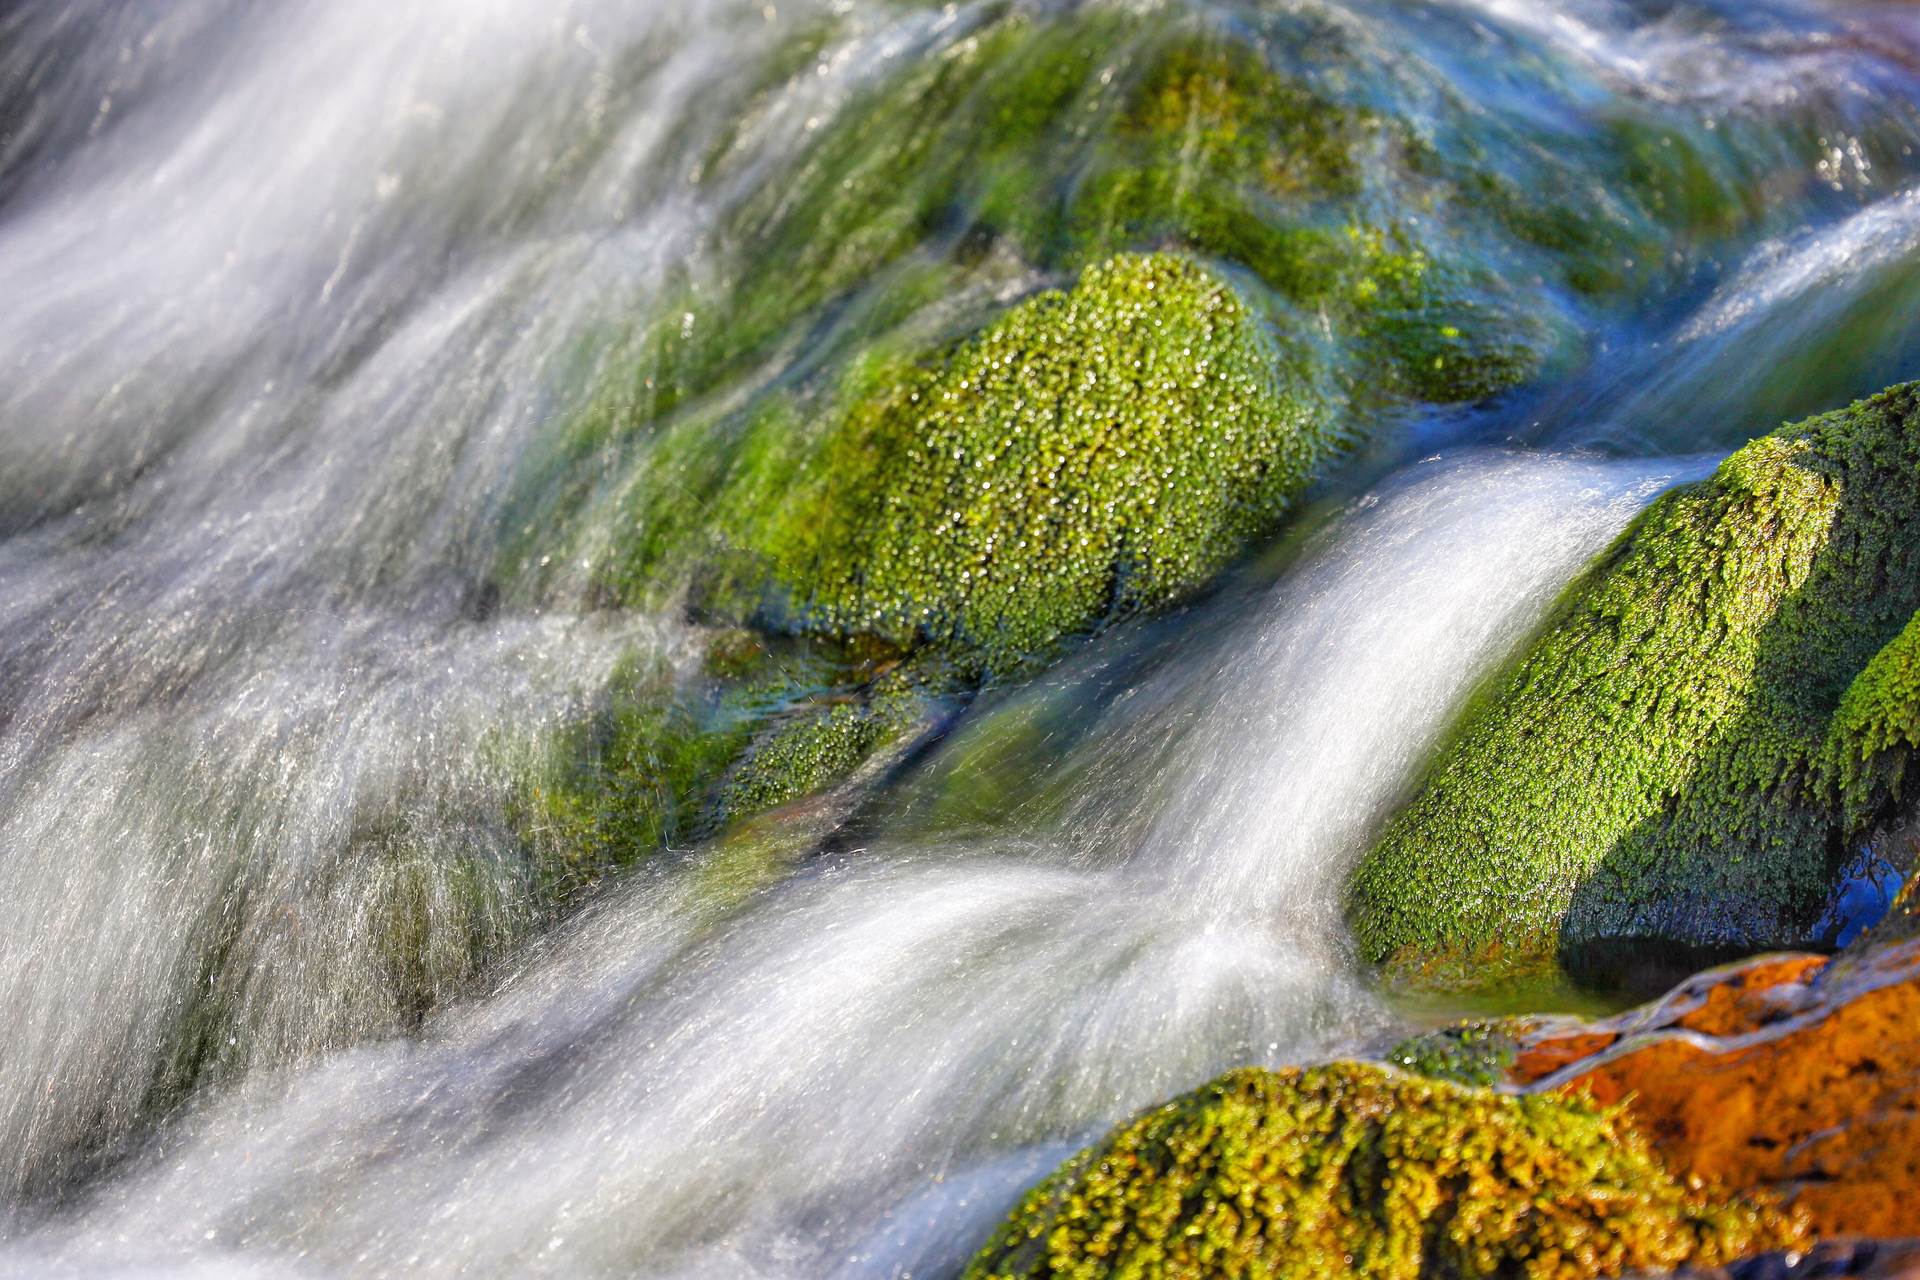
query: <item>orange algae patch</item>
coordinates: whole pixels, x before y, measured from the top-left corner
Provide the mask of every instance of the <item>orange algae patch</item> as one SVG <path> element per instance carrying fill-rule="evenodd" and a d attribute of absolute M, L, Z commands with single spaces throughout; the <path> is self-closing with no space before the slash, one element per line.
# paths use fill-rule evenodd
<path fill-rule="evenodd" d="M 1661 1001 L 1599 1024 L 1545 1026 L 1524 1041 L 1509 1078 L 1536 1091 L 1586 1092 L 1603 1105 L 1625 1103 L 1636 1126 L 1670 1166 L 1708 1181 L 1777 1193 L 1806 1215 L 1817 1235 L 1904 1235 L 1920 1227 L 1920 1064 L 1920 939 L 1904 939 L 1833 959 L 1810 955 L 1769 956 L 1698 976 Z"/>

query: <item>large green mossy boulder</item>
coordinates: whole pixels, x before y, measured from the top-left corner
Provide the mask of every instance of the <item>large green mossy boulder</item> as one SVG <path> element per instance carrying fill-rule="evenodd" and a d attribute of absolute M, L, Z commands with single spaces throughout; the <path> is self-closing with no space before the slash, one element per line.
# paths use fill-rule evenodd
<path fill-rule="evenodd" d="M 763 548 L 795 627 L 882 637 L 904 647 L 929 642 L 1002 671 L 1108 618 L 1167 605 L 1203 585 L 1254 537 L 1270 529 L 1339 441 L 1301 357 L 1283 355 L 1257 317 L 1224 280 L 1185 258 L 1123 255 L 1087 271 L 1071 292 L 1047 291 L 1024 302 L 959 349 L 942 368 L 908 373 L 846 415 L 820 450 L 819 463 L 796 475 L 775 542 Z"/>
<path fill-rule="evenodd" d="M 783 399 L 724 423 L 693 417 L 662 432 L 643 465 L 607 500 L 619 538 L 597 548 L 599 592 L 632 604 L 690 589 L 696 610 L 771 631 L 882 640 L 903 650 L 933 644 L 974 670 L 1008 670 L 1049 653 L 1059 639 L 1124 614 L 1163 606 L 1196 589 L 1275 522 L 1342 440 L 1315 355 L 1297 342 L 1285 342 L 1224 276 L 1182 255 L 1121 255 L 1085 271 L 1073 288 L 1034 293 L 972 337 L 931 358 L 866 360 L 809 412 Z"/>
<path fill-rule="evenodd" d="M 1920 384 L 1909 384 L 1756 440 L 1727 459 L 1709 480 L 1664 495 L 1568 593 L 1543 632 L 1468 712 L 1408 804 L 1358 869 L 1349 896 L 1352 925 L 1368 959 L 1431 972 L 1450 961 L 1531 963 L 1557 957 L 1570 965 L 1648 943 L 1747 948 L 1805 944 L 1854 840 L 1904 799 L 1920 712 Z"/>
<path fill-rule="evenodd" d="M 969 1267 L 967 1280 L 1008 1280 L 1191 1277 L 1302 1280 L 1516 1277 L 1571 1280 L 1697 1262 L 1708 1265 L 1799 1239 L 1794 1224 L 1767 1206 L 1720 1197 L 1669 1176 L 1619 1112 L 1560 1097 L 1512 1097 L 1364 1065 L 1338 1064 L 1302 1071 L 1239 1070 L 1123 1124 L 1030 1192 Z"/>

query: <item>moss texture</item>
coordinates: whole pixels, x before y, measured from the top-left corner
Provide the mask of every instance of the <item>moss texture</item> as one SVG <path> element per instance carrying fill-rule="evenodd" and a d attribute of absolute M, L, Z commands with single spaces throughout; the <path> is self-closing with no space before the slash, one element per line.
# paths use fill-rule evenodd
<path fill-rule="evenodd" d="M 1128 1122 L 1065 1165 L 1026 1197 L 966 1272 L 969 1280 L 1186 1276 L 1406 1280 L 1425 1277 L 1583 1278 L 1695 1262 L 1710 1264 L 1799 1239 L 1794 1223 L 1769 1207 L 1690 1187 L 1668 1175 L 1617 1110 L 1602 1110 L 1578 1099 L 1509 1097 L 1363 1065 L 1337 1064 L 1304 1071 L 1240 1070 Z"/>
<path fill-rule="evenodd" d="M 1395 1045 L 1385 1056 L 1388 1062 L 1417 1074 L 1473 1086 L 1489 1087 L 1503 1080 L 1517 1053 L 1520 1044 L 1508 1026 L 1496 1021 L 1469 1021 L 1409 1038 Z"/>
<path fill-rule="evenodd" d="M 931 691 L 940 687 L 938 681 L 925 681 L 919 671 L 894 671 L 853 700 L 806 708 L 801 714 L 775 725 L 741 761 L 728 781 L 721 803 L 725 818 L 744 817 L 788 803 L 848 777 L 880 749 L 929 726 Z"/>
<path fill-rule="evenodd" d="M 795 544 L 772 558 L 788 567 L 795 614 L 807 629 L 876 635 L 902 645 L 935 641 L 1003 670 L 1106 618 L 1164 605 L 1201 586 L 1255 535 L 1271 527 L 1337 441 L 1301 378 L 1289 378 L 1275 347 L 1231 287 L 1187 259 L 1163 255 L 1121 256 L 1088 271 L 1074 290 L 1032 297 L 959 350 L 943 369 L 904 376 L 888 393 L 857 406 L 827 446 L 831 459 L 818 483 L 797 494 L 811 518 L 793 520 Z"/>
<path fill-rule="evenodd" d="M 1073 290 L 1038 293 L 936 362 L 875 361 L 849 373 L 831 410 L 810 422 L 778 400 L 747 418 L 729 442 L 702 423 L 669 434 L 622 499 L 622 525 L 638 532 L 605 563 L 604 592 L 618 599 L 639 598 L 672 575 L 676 557 L 695 556 L 693 601 L 700 610 L 754 621 L 761 629 L 883 641 L 902 649 L 933 643 L 976 671 L 1009 670 L 1112 617 L 1164 605 L 1202 585 L 1254 536 L 1270 528 L 1339 440 L 1305 358 L 1282 347 L 1228 282 L 1189 259 L 1126 254 L 1087 271 Z"/>
<path fill-rule="evenodd" d="M 1415 796 L 1357 870 L 1350 915 L 1369 958 L 1418 966 L 1452 954 L 1577 960 L 1580 947 L 1611 940 L 1646 939 L 1755 948 L 1804 942 L 1854 837 L 1901 800 L 1917 722 L 1914 616 L 1920 605 L 1920 386 L 1909 384 L 1755 441 L 1729 458 L 1709 480 L 1663 496 L 1571 591 L 1544 632 L 1468 714 Z"/>

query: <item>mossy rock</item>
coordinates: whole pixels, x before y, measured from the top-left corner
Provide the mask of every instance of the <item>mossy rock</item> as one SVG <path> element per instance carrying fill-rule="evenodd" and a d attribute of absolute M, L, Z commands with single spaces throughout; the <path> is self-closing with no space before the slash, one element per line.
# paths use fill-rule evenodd
<path fill-rule="evenodd" d="M 840 635 L 871 634 L 904 646 L 934 643 L 984 668 L 1008 670 L 1111 618 L 1167 605 L 1205 584 L 1254 537 L 1270 529 L 1339 442 L 1299 358 L 1284 354 L 1230 284 L 1188 259 L 1160 254 L 1121 256 L 1087 271 L 1073 290 L 1031 297 L 960 349 L 942 368 L 905 374 L 885 393 L 854 408 L 825 447 L 829 461 L 815 483 L 797 488 L 785 547 L 768 547 L 797 627 Z"/>
<path fill-rule="evenodd" d="M 723 466 L 690 439 L 687 467 L 646 472 L 627 498 L 637 536 L 626 560 L 609 559 L 608 593 L 643 592 L 673 567 L 673 543 L 699 551 L 692 596 L 701 611 L 756 624 L 708 662 L 731 707 L 690 716 L 683 694 L 623 693 L 566 757 L 577 762 L 536 797 L 544 826 L 576 849 L 559 860 L 606 867 L 617 847 L 634 851 L 785 803 L 838 781 L 926 718 L 928 699 L 1047 660 L 1062 642 L 1132 613 L 1161 608 L 1204 586 L 1230 559 L 1277 522 L 1339 442 L 1301 357 L 1287 352 L 1226 280 L 1187 258 L 1127 254 L 1087 271 L 1074 289 L 1033 295 L 939 363 L 863 371 L 845 390 L 850 406 L 812 425 L 784 407 L 753 414 Z M 760 662 L 770 683 L 754 702 L 755 633 L 814 636 L 841 656 L 833 669 Z M 873 682 L 850 674 L 860 651 L 895 665 Z M 726 540 L 686 537 L 717 517 L 729 528 Z M 665 438 L 663 462 L 684 439 Z"/>
<path fill-rule="evenodd" d="M 1694 238 L 1731 235 L 1757 215 L 1740 207 L 1715 214 L 1726 167 L 1711 145 L 1677 153 L 1657 121 L 1589 136 L 1539 136 L 1548 124 L 1493 120 L 1417 69 L 1382 81 L 1369 38 L 1309 10 L 1220 18 L 1136 6 L 984 4 L 898 60 L 884 58 L 768 172 L 741 132 L 720 135 L 686 179 L 723 209 L 699 257 L 631 328 L 585 333 L 555 368 L 561 396 L 579 403 L 530 449 L 504 505 L 494 584 L 509 607 L 679 610 L 702 622 L 940 653 L 962 686 L 1031 672 L 1073 638 L 1194 593 L 1274 524 L 1355 423 L 1379 421 L 1410 402 L 1473 402 L 1527 382 L 1576 348 L 1581 311 L 1606 290 L 1567 286 L 1626 256 L 1657 265 L 1677 217 Z M 867 709 L 833 710 L 829 689 L 795 679 L 758 719 L 716 727 L 720 740 L 686 744 L 692 777 L 626 787 L 669 819 L 600 820 L 624 763 L 582 763 L 583 866 L 688 832 L 841 777 L 889 734 Z M 828 17 L 796 28 L 751 89 L 752 113 L 774 112 L 854 18 Z"/>
<path fill-rule="evenodd" d="M 619 501 L 618 525 L 632 532 L 618 552 L 604 556 L 598 594 L 621 603 L 644 603 L 684 571 L 696 609 L 774 632 L 803 633 L 912 649 L 933 645 L 976 672 L 1011 670 L 1053 652 L 1058 641 L 1129 613 L 1161 607 L 1195 590 L 1274 523 L 1341 442 L 1309 354 L 1281 341 L 1226 278 L 1181 255 L 1123 255 L 1086 271 L 1072 290 L 1042 290 L 936 360 L 877 360 L 854 368 L 824 411 L 810 415 L 777 400 L 741 419 L 732 433 L 707 421 L 669 432 Z"/>
<path fill-rule="evenodd" d="M 1359 867 L 1350 891 L 1350 918 L 1367 957 L 1413 970 L 1469 960 L 1528 964 L 1556 958 L 1578 969 L 1618 947 L 1657 943 L 1748 949 L 1804 945 L 1856 837 L 1893 812 L 1908 792 L 1907 766 L 1920 735 L 1920 623 L 1920 384 L 1909 384 L 1759 439 L 1732 455 L 1709 480 L 1664 495 L 1569 592 L 1540 636 L 1469 710 L 1412 799 Z"/>
<path fill-rule="evenodd" d="M 1473 1020 L 1413 1036 L 1399 1042 L 1385 1055 L 1388 1063 L 1418 1074 L 1472 1086 L 1489 1087 L 1504 1079 L 1518 1052 L 1519 1043 L 1510 1026 L 1504 1022 Z"/>
<path fill-rule="evenodd" d="M 1511 1097 L 1364 1065 L 1345 1063 L 1306 1070 L 1241 1069 L 1127 1122 L 1030 1192 L 967 1270 L 968 1280 L 1006 1280 L 1182 1277 L 1413 1280 L 1419 1277 L 1518 1277 L 1573 1280 L 1691 1262 L 1713 1265 L 1755 1250 L 1798 1242 L 1796 1224 L 1772 1207 L 1688 1185 L 1667 1174 L 1618 1109 L 1600 1109 L 1579 1098 Z"/>
<path fill-rule="evenodd" d="M 639 856 L 675 844 L 691 843 L 713 827 L 714 788 L 750 740 L 752 713 L 715 698 L 678 690 L 667 674 L 643 667 L 616 672 L 593 711 L 551 735 L 523 770 L 524 781 L 511 815 L 535 867 L 539 900 L 563 903 Z"/>
<path fill-rule="evenodd" d="M 1573 282 L 1628 260 L 1687 281 L 1692 269 L 1665 251 L 1682 232 L 1714 253 L 1764 213 L 1721 195 L 1757 187 L 1726 151 L 1733 121 L 1699 138 L 1651 116 L 1592 131 L 1479 111 L 1420 69 L 1381 81 L 1370 41 L 1321 14 L 1273 11 L 1227 23 L 1175 11 L 1094 4 L 1048 8 L 981 6 L 913 56 L 882 64 L 743 199 L 730 200 L 697 271 L 670 285 L 633 331 L 588 334 L 556 369 L 567 395 L 585 400 L 530 451 L 502 513 L 504 543 L 494 575 L 506 601 L 520 606 L 652 604 L 676 598 L 692 565 L 709 572 L 698 601 L 732 605 L 782 548 L 775 508 L 790 477 L 832 469 L 833 423 L 887 390 L 879 373 L 895 361 L 932 366 L 955 337 L 978 333 L 1039 280 L 1070 280 L 1121 255 L 1166 250 L 1227 271 L 1245 307 L 1285 332 L 1311 336 L 1312 380 L 1337 420 L 1372 423 L 1410 402 L 1473 402 L 1528 382 L 1576 353 L 1601 293 L 1620 303 L 1649 284 L 1580 291 Z M 766 161 L 723 143 L 689 179 L 724 194 Z M 810 24 L 768 74 L 806 77 L 826 37 Z"/>

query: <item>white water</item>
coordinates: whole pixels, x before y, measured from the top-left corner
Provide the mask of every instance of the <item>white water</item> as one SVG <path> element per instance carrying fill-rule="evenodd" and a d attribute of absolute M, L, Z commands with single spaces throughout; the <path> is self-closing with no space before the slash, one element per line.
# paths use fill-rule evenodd
<path fill-rule="evenodd" d="M 699 906 L 697 872 L 645 879 L 577 925 L 484 1002 L 436 1021 L 422 1040 L 354 1050 L 293 1078 L 256 1079 L 237 1096 L 189 1119 L 140 1169 L 12 1253 L 16 1268 L 51 1273 L 205 1259 L 373 1276 L 398 1265 L 425 1273 L 790 1275 L 938 1273 L 962 1260 L 1012 1196 L 1091 1129 L 1237 1062 L 1311 1059 L 1383 1026 L 1383 1016 L 1345 962 L 1335 917 L 1341 869 L 1460 695 L 1670 474 L 1653 467 L 1494 455 L 1430 465 L 1356 509 L 1253 613 L 1208 646 L 1208 658 L 1120 701 L 1091 740 L 1099 817 L 967 846 L 876 847 L 811 870 L 718 922 Z"/>
<path fill-rule="evenodd" d="M 1207 611 L 1177 663 L 1119 699 L 1060 771 L 1074 786 L 1062 818 L 1009 817 L 997 836 L 964 842 L 883 839 L 719 913 L 691 869 L 642 875 L 556 936 L 528 940 L 528 893 L 501 817 L 515 750 L 576 710 L 621 655 L 641 650 L 683 667 L 701 639 L 674 617 L 496 613 L 481 590 L 511 477 L 575 388 L 556 372 L 652 307 L 663 271 L 706 261 L 717 215 L 780 170 L 859 79 L 963 30 L 972 8 L 590 0 L 48 2 L 0 12 L 0 77 L 57 41 L 62 54 L 0 166 L 0 1056 L 0 1271 L 17 1274 L 920 1274 L 952 1268 L 1022 1187 L 1089 1131 L 1227 1065 L 1309 1058 L 1376 1031 L 1385 1018 L 1343 954 L 1338 876 L 1469 685 L 1674 467 L 1479 453 L 1418 466 L 1365 498 L 1246 616 Z M 1655 97 L 1761 84 L 1845 78 L 1846 42 L 1737 49 L 1713 23 L 1636 23 L 1630 5 L 1452 5 Z M 1861 240 L 1911 201 L 1802 235 L 1725 286 L 1697 324 L 1723 372 L 1805 312 L 1805 290 L 1889 251 Z M 831 10 L 838 25 L 819 58 L 766 99 L 751 95 L 774 44 Z M 187 1115 L 166 1116 L 168 1075 L 189 1048 L 220 1066 Z M 417 915 L 420 973 L 402 982 L 379 943 L 398 911 Z M 203 1045 L 187 1011 L 210 989 L 243 1039 Z M 696 157 L 733 135 L 729 182 L 693 187 Z M 1833 21 L 1853 37 L 1903 20 L 1867 10 Z M 1389 20 L 1358 3 L 1340 14 L 1356 32 Z M 49 1207 L 39 1189 L 79 1185 L 71 1203 Z M 474 974 L 473 943 L 510 969 Z"/>
<path fill-rule="evenodd" d="M 0 532 L 0 617 L 0 1009 L 12 1046 L 0 1068 L 0 1192 L 55 1179 L 85 1151 L 131 1132 L 196 1036 L 190 1006 L 210 989 L 245 1033 L 209 1047 L 230 1074 L 404 1029 L 407 985 L 430 998 L 458 989 L 472 960 L 523 930 L 527 898 L 499 816 L 515 745 L 566 712 L 624 652 L 686 657 L 686 629 L 661 618 L 482 617 L 477 590 L 504 490 L 536 424 L 556 410 L 549 369 L 572 335 L 595 319 L 640 306 L 663 263 L 690 251 L 706 218 L 673 189 L 698 139 L 728 122 L 685 105 L 747 76 L 770 26 L 758 12 L 710 7 L 447 3 L 71 7 L 76 77 L 99 80 L 101 118 L 126 117 L 19 191 L 0 228 Z M 420 917 L 419 977 L 402 982 L 380 941 L 397 912 Z M 793 91 L 802 107 L 828 89 L 824 73 Z M 778 148 L 791 127 L 772 123 L 750 141 Z M 46 36 L 21 12 L 19 51 Z"/>

